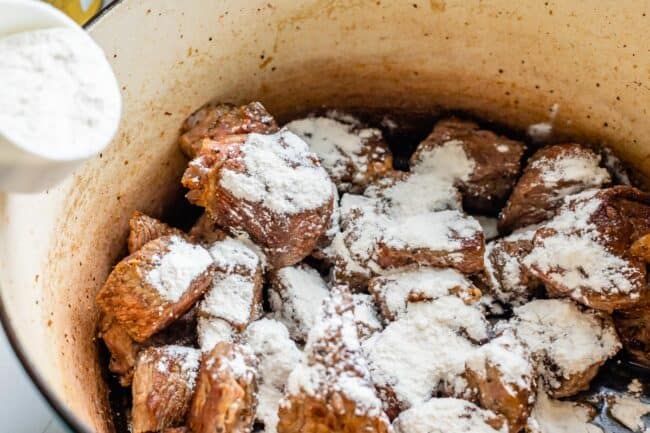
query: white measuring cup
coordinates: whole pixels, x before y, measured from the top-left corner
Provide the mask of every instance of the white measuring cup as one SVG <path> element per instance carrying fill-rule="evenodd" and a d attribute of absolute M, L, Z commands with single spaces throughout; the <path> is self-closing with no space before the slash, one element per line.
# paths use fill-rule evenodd
<path fill-rule="evenodd" d="M 67 149 L 64 156 L 39 154 L 38 151 L 16 142 L 10 139 L 0 131 L 0 191 L 25 193 L 40 192 L 55 185 L 86 160 L 96 155 L 110 142 L 119 125 L 119 112 L 110 117 L 115 119 L 112 131 L 101 143 L 95 143 L 82 149 Z M 79 32 L 101 51 L 89 35 L 71 19 L 57 9 L 40 1 L 26 0 L 0 0 L 0 37 L 20 32 L 58 27 L 67 27 Z M 107 60 L 104 65 L 110 73 L 113 83 L 118 93 L 120 89 Z M 2 82 L 0 76 L 0 87 Z"/>

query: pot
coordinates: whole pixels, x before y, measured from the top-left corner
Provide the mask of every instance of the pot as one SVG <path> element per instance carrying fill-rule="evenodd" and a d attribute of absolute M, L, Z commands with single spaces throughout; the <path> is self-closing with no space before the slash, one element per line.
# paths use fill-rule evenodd
<path fill-rule="evenodd" d="M 93 297 L 124 250 L 128 218 L 135 209 L 158 216 L 183 194 L 178 182 L 186 162 L 176 146 L 179 126 L 189 113 L 212 98 L 239 103 L 260 99 L 281 121 L 296 112 L 323 105 L 432 113 L 443 109 L 460 110 L 522 131 L 530 124 L 549 120 L 549 112 L 555 105 L 554 130 L 557 136 L 607 144 L 642 174 L 650 175 L 650 121 L 650 56 L 646 32 L 650 17 L 650 7 L 644 2 L 603 0 L 582 2 L 422 0 L 400 1 L 376 0 L 187 0 L 122 0 L 89 25 L 88 31 L 105 50 L 121 83 L 124 103 L 122 123 L 117 137 L 105 152 L 89 162 L 59 186 L 40 195 L 5 195 L 0 197 L 0 278 L 3 323 L 32 378 L 73 430 L 112 432 L 106 385 L 95 339 L 96 308 Z"/>

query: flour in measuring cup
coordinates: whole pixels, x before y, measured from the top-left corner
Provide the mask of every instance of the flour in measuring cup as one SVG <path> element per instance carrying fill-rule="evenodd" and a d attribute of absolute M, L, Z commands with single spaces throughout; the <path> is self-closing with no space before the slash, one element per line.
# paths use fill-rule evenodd
<path fill-rule="evenodd" d="M 12 34 L 0 39 L 0 140 L 4 138 L 27 151 L 52 159 L 79 159 L 100 151 L 113 135 L 119 120 L 121 102 L 116 80 L 101 50 L 81 30 L 70 28 L 51 28 Z"/>

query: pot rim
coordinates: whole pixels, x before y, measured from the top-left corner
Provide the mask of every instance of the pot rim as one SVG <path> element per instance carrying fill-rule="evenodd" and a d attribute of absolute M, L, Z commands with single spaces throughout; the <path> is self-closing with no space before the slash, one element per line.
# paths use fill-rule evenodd
<path fill-rule="evenodd" d="M 93 433 L 89 426 L 83 422 L 80 418 L 69 409 L 61 397 L 55 393 L 53 389 L 44 377 L 29 360 L 24 349 L 23 345 L 19 340 L 13 328 L 2 296 L 0 296 L 0 324 L 6 335 L 10 346 L 25 371 L 39 392 L 53 411 L 53 414 L 63 423 L 63 427 L 71 432 L 84 433 Z M 122 3 L 123 0 L 115 0 L 82 26 L 85 31 L 90 30 L 94 24 L 112 9 Z"/>

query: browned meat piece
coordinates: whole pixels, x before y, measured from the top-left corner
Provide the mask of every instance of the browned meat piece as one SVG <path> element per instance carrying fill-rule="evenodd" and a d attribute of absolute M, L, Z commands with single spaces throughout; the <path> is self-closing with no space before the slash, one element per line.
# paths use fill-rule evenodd
<path fill-rule="evenodd" d="M 394 418 L 403 410 L 420 405 L 439 392 L 449 396 L 467 396 L 469 389 L 463 376 L 467 359 L 477 347 L 476 343 L 486 342 L 488 335 L 488 324 L 479 308 L 467 305 L 458 296 L 443 296 L 432 301 L 409 304 L 406 313 L 387 325 L 385 329 L 363 342 L 362 348 L 368 362 L 372 378 L 389 417 Z M 432 350 L 432 348 L 444 348 L 444 350 Z"/>
<path fill-rule="evenodd" d="M 252 102 L 246 105 L 238 106 L 226 103 L 208 103 L 190 115 L 183 125 L 179 142 L 181 149 L 188 157 L 193 158 L 198 154 L 203 139 L 219 140 L 232 135 L 241 135 L 254 132 L 263 134 L 276 132 L 278 128 L 273 117 L 269 114 L 260 102 Z"/>
<path fill-rule="evenodd" d="M 307 336 L 317 319 L 322 303 L 330 293 L 327 284 L 317 271 L 305 264 L 300 264 L 295 266 L 281 268 L 277 272 L 273 273 L 270 280 L 271 284 L 268 293 L 269 303 L 272 311 L 276 314 L 276 318 L 286 326 L 292 338 L 297 341 L 302 342 L 306 341 Z"/>
<path fill-rule="evenodd" d="M 621 345 L 610 317 L 602 313 L 591 310 L 582 310 L 570 300 L 536 300 L 514 309 L 514 316 L 510 321 L 498 324 L 497 331 L 511 332 L 528 347 L 540 378 L 549 395 L 556 398 L 568 397 L 588 388 L 590 382 L 603 364 L 620 350 Z"/>
<path fill-rule="evenodd" d="M 275 134 L 267 135 L 250 134 L 245 141 L 223 147 L 219 152 L 206 150 L 203 154 L 191 162 L 183 178 L 183 184 L 191 191 L 186 195 L 191 203 L 204 207 L 217 224 L 232 231 L 243 231 L 249 234 L 253 241 L 265 250 L 271 268 L 277 268 L 297 263 L 312 251 L 328 226 L 333 206 L 333 197 L 331 183 L 326 172 L 320 165 L 315 155 L 309 152 L 306 144 L 294 134 L 285 129 Z"/>
<path fill-rule="evenodd" d="M 534 238 L 534 247 L 522 262 L 529 272 L 544 283 L 550 296 L 567 296 L 592 308 L 608 311 L 633 307 L 639 300 L 641 295 L 648 290 L 646 286 L 646 265 L 645 261 L 628 253 L 634 241 L 650 231 L 650 195 L 628 186 L 618 186 L 598 191 L 589 191 L 567 197 L 566 202 L 556 217 L 538 230 Z"/>
<path fill-rule="evenodd" d="M 417 270 L 394 273 L 389 275 L 372 278 L 369 284 L 369 290 L 376 302 L 385 321 L 390 322 L 405 314 L 409 303 L 435 300 L 443 296 L 454 295 L 458 296 L 466 303 L 473 303 L 481 297 L 481 293 L 464 275 L 453 269 L 422 268 Z"/>
<path fill-rule="evenodd" d="M 333 276 L 336 281 L 346 283 L 355 288 L 362 288 L 367 286 L 369 278 L 397 268 L 413 265 L 439 267 L 451 267 L 468 274 L 483 271 L 484 239 L 482 229 L 476 220 L 456 210 L 447 210 L 436 212 L 420 212 L 413 214 L 386 211 L 376 199 L 355 195 L 347 194 L 342 197 L 341 208 L 341 222 L 342 232 L 335 237 L 332 247 L 335 254 Z"/>
<path fill-rule="evenodd" d="M 196 341 L 196 330 L 197 324 L 196 315 L 193 309 L 188 312 L 162 331 L 157 333 L 143 343 L 136 343 L 126 331 L 112 318 L 103 314 L 99 322 L 99 330 L 98 335 L 104 342 L 111 355 L 109 370 L 117 375 L 122 386 L 131 386 L 133 371 L 140 351 L 149 346 L 174 345 L 193 346 Z"/>
<path fill-rule="evenodd" d="M 133 377 L 132 392 L 133 397 L 132 420 L 132 433 L 158 432 L 168 427 L 172 427 L 182 424 L 188 411 L 194 389 L 199 366 L 199 350 L 181 346 L 164 346 L 156 348 L 148 348 L 139 356 Z"/>
<path fill-rule="evenodd" d="M 516 433 L 523 429 L 526 424 L 534 403 L 536 394 L 536 375 L 527 350 L 523 344 L 510 333 L 504 333 L 477 350 L 471 355 L 466 364 L 465 376 L 470 388 L 476 390 L 478 405 L 504 416 L 507 420 L 510 432 Z"/>
<path fill-rule="evenodd" d="M 163 236 L 148 243 L 138 251 L 118 263 L 97 295 L 96 302 L 107 316 L 113 317 L 120 326 L 137 342 L 143 342 L 187 312 L 203 293 L 208 289 L 212 275 L 213 261 L 209 252 L 200 246 L 191 244 L 178 236 Z"/>
<path fill-rule="evenodd" d="M 102 338 L 111 355 L 109 366 L 109 370 L 119 376 L 119 381 L 122 386 L 130 386 L 135 365 L 140 347 L 122 327 L 110 316 L 102 315 L 99 325 L 99 337 Z"/>
<path fill-rule="evenodd" d="M 215 242 L 223 240 L 228 236 L 226 232 L 220 228 L 207 212 L 204 212 L 191 229 L 189 235 L 198 242 L 208 246 Z"/>
<path fill-rule="evenodd" d="M 381 321 L 372 296 L 364 293 L 356 293 L 352 295 L 354 306 L 354 317 L 357 328 L 359 339 L 364 341 L 383 329 Z"/>
<path fill-rule="evenodd" d="M 188 236 L 182 231 L 172 227 L 154 218 L 148 216 L 137 211 L 132 214 L 129 224 L 130 226 L 130 231 L 128 239 L 128 250 L 130 254 L 134 253 L 140 249 L 147 243 L 162 236 L 173 235 L 181 236 L 186 238 Z"/>
<path fill-rule="evenodd" d="M 473 122 L 450 118 L 438 122 L 430 135 L 420 144 L 411 158 L 411 171 L 447 176 L 452 172 L 460 169 L 456 178 L 450 179 L 461 191 L 463 198 L 463 206 L 468 212 L 487 213 L 495 212 L 503 206 L 515 183 L 520 170 L 520 162 L 525 150 L 523 143 L 497 135 L 490 131 L 481 129 Z M 464 166 L 466 171 L 461 172 Z"/>
<path fill-rule="evenodd" d="M 203 300 L 199 305 L 199 312 L 201 316 L 225 320 L 236 329 L 242 332 L 250 322 L 260 317 L 262 312 L 262 293 L 263 277 L 260 259 L 256 253 L 241 241 L 229 237 L 211 244 L 209 251 L 214 260 L 215 267 L 212 282 Z"/>
<path fill-rule="evenodd" d="M 540 223 L 553 217 L 558 207 L 561 206 L 563 197 L 592 188 L 598 188 L 610 182 L 610 177 L 606 169 L 599 167 L 601 157 L 592 151 L 578 144 L 562 144 L 542 148 L 531 157 L 500 216 L 499 223 L 499 229 L 502 233 L 511 231 L 515 229 Z"/>
<path fill-rule="evenodd" d="M 390 423 L 382 409 L 380 400 L 375 395 L 367 368 L 360 353 L 354 318 L 352 297 L 347 292 L 339 287 L 332 288 L 331 297 L 325 301 L 319 320 L 310 334 L 306 347 L 306 360 L 296 366 L 288 378 L 286 394 L 284 400 L 280 403 L 278 433 L 360 433 L 369 432 L 386 433 L 391 431 Z"/>
<path fill-rule="evenodd" d="M 212 351 L 203 354 L 196 388 L 191 405 L 187 423 L 193 433 L 250 433 L 254 421 L 257 403 L 257 361 L 254 354 L 248 349 L 240 345 L 223 342 L 217 345 Z"/>
<path fill-rule="evenodd" d="M 467 401 L 453 398 L 433 398 L 400 414 L 393 424 L 395 433 L 502 433 L 507 432 L 506 419 L 488 410 L 481 409 L 472 403 Z"/>
<path fill-rule="evenodd" d="M 338 188 L 342 192 L 348 192 L 361 193 L 372 182 L 392 170 L 393 161 L 391 152 L 379 129 L 369 128 L 353 116 L 330 109 L 323 117 L 311 116 L 293 121 L 287 124 L 286 128 L 302 138 L 309 146 L 311 151 L 316 154 Z"/>
<path fill-rule="evenodd" d="M 644 235 L 633 242 L 630 248 L 629 252 L 631 256 L 639 258 L 643 260 L 647 263 L 650 263 L 650 235 Z"/>
<path fill-rule="evenodd" d="M 650 294 L 646 292 L 637 305 L 631 308 L 614 312 L 613 316 L 616 329 L 625 349 L 635 361 L 644 366 L 650 367 Z"/>
<path fill-rule="evenodd" d="M 513 306 L 522 305 L 530 300 L 539 291 L 541 284 L 539 280 L 531 275 L 521 262 L 533 248 L 533 240 L 537 227 L 532 226 L 520 229 L 503 238 L 490 242 L 486 245 L 485 264 L 485 272 L 478 276 L 479 285 L 486 295 L 490 296 L 502 304 Z"/>

